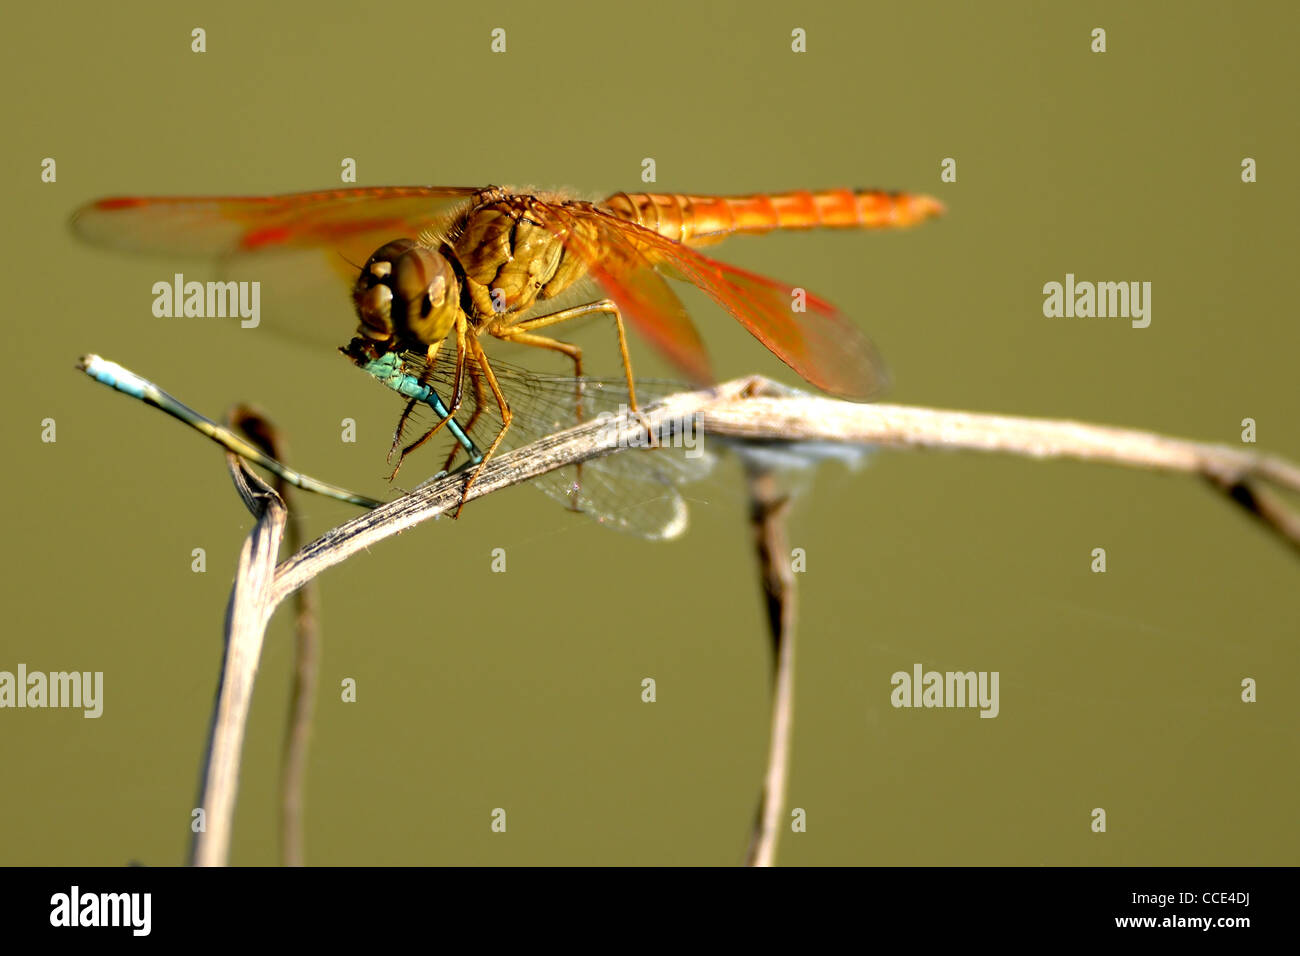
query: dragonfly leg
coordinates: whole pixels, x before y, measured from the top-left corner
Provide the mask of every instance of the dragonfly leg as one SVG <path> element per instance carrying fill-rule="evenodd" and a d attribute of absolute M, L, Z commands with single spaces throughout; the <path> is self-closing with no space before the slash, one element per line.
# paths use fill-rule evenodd
<path fill-rule="evenodd" d="M 473 359 L 478 365 L 498 405 L 501 415 L 501 428 L 488 449 L 484 452 L 482 460 L 470 475 L 462 491 L 462 499 L 453 517 L 458 517 L 464 508 L 468 492 L 486 464 L 495 452 L 512 424 L 512 414 L 489 363 L 486 355 L 476 335 L 469 337 L 468 344 L 473 353 Z"/>
<path fill-rule="evenodd" d="M 474 361 L 467 361 L 467 370 L 473 390 L 474 408 L 463 429 L 465 435 L 472 435 L 475 427 L 484 410 L 487 397 L 482 378 Z M 457 456 L 466 449 L 460 442 L 454 442 L 443 467 L 443 472 L 449 472 Z"/>
<path fill-rule="evenodd" d="M 637 408 L 624 327 L 617 306 L 609 299 L 599 301 L 522 321 L 510 327 L 493 331 L 494 335 L 505 340 L 560 352 L 568 356 L 574 363 L 575 386 L 575 421 L 579 424 L 585 421 L 582 378 L 583 372 L 581 347 L 546 336 L 536 334 L 534 330 L 593 313 L 607 313 L 615 318 L 625 372 L 629 386 L 629 401 L 634 412 Z M 575 478 L 570 497 L 570 510 L 580 512 L 583 468 L 581 463 L 574 466 Z"/>
<path fill-rule="evenodd" d="M 578 346 L 548 337 L 526 332 L 519 332 L 501 338 L 515 343 L 558 351 L 569 357 L 574 363 L 575 384 L 574 388 L 575 408 L 575 418 L 577 423 L 582 423 L 585 419 L 582 399 L 583 395 L 582 370 L 582 349 Z"/>
<path fill-rule="evenodd" d="M 393 437 L 387 459 L 390 463 L 394 454 L 400 445 L 405 428 L 408 420 L 417 403 L 413 398 L 407 402 L 403 412 L 395 428 Z"/>
<path fill-rule="evenodd" d="M 447 414 L 414 442 L 401 449 L 396 466 L 388 477 L 389 482 L 394 479 L 406 457 L 427 442 L 455 416 L 461 405 L 463 397 L 463 382 L 466 353 L 465 343 L 466 335 L 465 319 L 462 315 L 456 323 L 457 351 L 451 401 Z M 429 346 L 426 369 L 431 373 L 441 342 Z M 399 430 L 394 439 L 394 447 L 400 440 L 400 428 L 403 422 L 399 421 Z M 408 413 L 414 403 L 408 406 Z M 390 461 L 393 452 L 390 448 Z M 403 419 L 407 418 L 404 412 Z"/>
<path fill-rule="evenodd" d="M 574 394 L 575 424 L 582 424 L 585 420 L 583 401 L 582 360 L 582 348 L 576 345 L 526 331 L 516 331 L 520 327 L 515 325 L 508 335 L 503 333 L 499 337 L 511 342 L 558 351 L 568 356 L 574 363 Z M 574 465 L 575 477 L 570 496 L 570 510 L 581 511 L 579 506 L 582 484 L 582 463 Z"/>
<path fill-rule="evenodd" d="M 598 301 L 525 320 L 501 329 L 493 329 L 492 334 L 502 339 L 568 353 L 575 363 L 575 375 L 581 376 L 581 360 L 582 352 L 579 347 L 544 336 L 530 335 L 535 331 L 555 324 L 588 315 L 602 313 L 611 315 L 615 322 L 621 358 L 628 387 L 630 409 L 635 412 L 638 408 L 624 322 L 617 305 L 611 299 L 603 299 Z"/>
<path fill-rule="evenodd" d="M 597 313 L 609 314 L 614 320 L 617 334 L 620 353 L 628 389 L 630 411 L 641 421 L 651 446 L 656 445 L 656 437 L 652 429 L 641 416 L 636 398 L 634 377 L 632 372 L 624 322 L 617 305 L 610 298 L 525 320 L 499 330 L 492 330 L 492 334 L 504 340 L 559 351 L 570 356 L 575 363 L 575 376 L 582 378 L 582 352 L 579 347 L 545 336 L 535 335 L 535 330 L 576 318 Z M 581 421 L 581 383 L 578 387 L 578 420 Z M 579 465 L 579 488 L 581 473 Z"/>
<path fill-rule="evenodd" d="M 386 460 L 391 464 L 393 456 L 399 449 L 407 421 L 418 402 L 412 398 L 407 404 L 394 430 L 394 436 Z M 442 343 L 441 340 L 428 347 L 426 358 L 426 367 L 420 378 L 420 384 L 427 385 L 427 377 L 432 375 L 434 364 Z M 395 470 L 389 480 L 397 474 Z M 399 468 L 401 462 L 399 457 Z"/>
<path fill-rule="evenodd" d="M 394 430 L 394 434 L 386 460 L 391 464 L 394 454 L 399 451 L 407 422 L 418 402 L 412 398 L 407 404 Z M 420 384 L 427 384 L 426 377 L 432 374 L 437 355 L 442 343 L 440 341 L 429 346 L 426 357 L 426 367 L 420 378 Z M 397 468 L 400 468 L 401 462 L 405 452 L 399 457 Z M 390 481 L 396 474 L 396 470 L 389 477 Z"/>

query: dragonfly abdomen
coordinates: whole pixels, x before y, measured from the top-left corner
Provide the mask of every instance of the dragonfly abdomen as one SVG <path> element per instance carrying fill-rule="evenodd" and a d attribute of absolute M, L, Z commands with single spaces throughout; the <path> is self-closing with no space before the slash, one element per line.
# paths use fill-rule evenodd
<path fill-rule="evenodd" d="M 879 190 L 834 189 L 734 196 L 701 196 L 678 194 L 617 193 L 600 205 L 622 219 L 630 220 L 675 241 L 694 246 L 712 244 L 736 234 L 761 234 L 780 229 L 802 230 L 818 228 L 888 228 L 909 226 L 941 214 L 945 207 L 929 196 Z"/>

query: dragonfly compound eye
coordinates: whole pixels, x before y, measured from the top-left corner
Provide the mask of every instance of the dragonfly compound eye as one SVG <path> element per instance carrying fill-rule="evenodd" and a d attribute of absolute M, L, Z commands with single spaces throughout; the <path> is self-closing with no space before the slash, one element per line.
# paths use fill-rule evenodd
<path fill-rule="evenodd" d="M 371 256 L 363 267 L 353 289 L 353 298 L 360 323 L 358 333 L 373 341 L 388 342 L 394 338 L 392 277 L 394 261 L 416 244 L 411 239 L 390 241 L 381 247 Z"/>
<path fill-rule="evenodd" d="M 353 295 L 361 325 L 358 330 L 361 335 L 376 341 L 385 342 L 393 338 L 394 332 L 391 316 L 393 296 L 391 290 L 387 285 L 377 284 L 368 289 L 361 289 Z"/>
<path fill-rule="evenodd" d="M 442 340 L 450 331 L 459 309 L 458 283 L 453 269 L 444 256 L 410 239 L 400 239 L 387 243 L 375 252 L 366 263 L 353 289 L 353 296 L 360 322 L 359 333 L 370 340 L 409 347 L 426 346 Z"/>
<path fill-rule="evenodd" d="M 441 341 L 449 333 L 459 312 L 459 284 L 453 268 L 444 256 L 422 245 L 414 245 L 392 261 L 392 274 L 386 282 L 393 292 L 392 312 L 399 336 L 426 346 Z"/>

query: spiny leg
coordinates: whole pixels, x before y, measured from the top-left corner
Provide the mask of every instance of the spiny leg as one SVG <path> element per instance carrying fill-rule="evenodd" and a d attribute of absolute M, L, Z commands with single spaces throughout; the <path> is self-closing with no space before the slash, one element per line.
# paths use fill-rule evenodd
<path fill-rule="evenodd" d="M 464 434 L 472 439 L 474 429 L 479 419 L 483 413 L 487 397 L 482 378 L 474 361 L 467 361 L 467 370 L 473 390 L 474 408 L 468 420 L 462 430 Z M 455 458 L 463 451 L 467 451 L 459 441 L 454 443 L 443 466 L 443 472 L 450 472 Z"/>
<path fill-rule="evenodd" d="M 617 305 L 611 299 L 603 299 L 598 301 L 525 320 L 504 328 L 491 330 L 493 335 L 504 340 L 516 341 L 563 352 L 570 355 L 575 361 L 575 374 L 581 377 L 581 348 L 543 336 L 529 336 L 525 334 L 565 321 L 596 313 L 610 314 L 615 322 L 621 358 L 628 386 L 629 404 L 632 411 L 638 410 L 624 323 Z M 528 337 L 537 340 L 528 342 Z"/>
<path fill-rule="evenodd" d="M 406 456 L 420 447 L 429 440 L 455 416 L 461 405 L 463 397 L 463 380 L 466 355 L 466 321 L 463 314 L 456 320 L 456 355 L 451 404 L 446 415 L 422 435 L 419 439 L 402 449 L 397 464 L 387 480 L 394 480 Z M 426 376 L 431 376 L 441 342 L 429 346 L 425 373 L 421 375 L 422 384 L 427 384 L 425 380 Z"/>
<path fill-rule="evenodd" d="M 560 352 L 570 357 L 574 363 L 576 420 L 579 424 L 584 420 L 582 370 L 582 348 L 550 337 L 533 334 L 536 330 L 587 315 L 602 313 L 610 315 L 614 319 L 621 358 L 627 384 L 630 410 L 640 418 L 624 323 L 618 306 L 610 298 L 597 301 L 525 320 L 504 328 L 490 329 L 493 335 L 504 340 Z M 578 506 L 582 480 L 582 464 L 576 466 L 577 477 L 573 505 L 573 510 L 581 510 Z M 645 434 L 653 445 L 655 437 L 648 423 Z"/>
<path fill-rule="evenodd" d="M 483 374 L 500 410 L 502 423 L 500 430 L 489 448 L 484 452 L 482 460 L 469 477 L 462 491 L 462 498 L 454 517 L 458 517 L 463 509 L 470 489 L 477 478 L 500 444 L 510 427 L 513 417 L 477 336 L 469 337 L 468 343 L 474 358 Z"/>
<path fill-rule="evenodd" d="M 394 430 L 394 434 L 387 459 L 390 463 L 393 453 L 397 448 L 401 442 L 403 433 L 408 420 L 417 403 L 415 399 L 409 399 L 401 416 Z"/>
<path fill-rule="evenodd" d="M 394 453 L 398 450 L 407 421 L 418 402 L 413 398 L 407 404 L 395 428 L 394 435 L 386 460 L 391 462 Z M 428 347 L 426 354 L 425 368 L 419 377 L 420 385 L 427 385 L 434 371 L 437 356 L 441 347 L 443 340 L 439 340 Z"/>
<path fill-rule="evenodd" d="M 574 404 L 576 424 L 582 424 L 585 420 L 583 401 L 584 385 L 582 379 L 582 349 L 576 345 L 524 331 L 517 331 L 524 323 L 519 326 L 493 333 L 498 338 L 517 343 L 557 351 L 569 357 L 574 362 Z M 582 464 L 578 463 L 574 467 L 575 474 L 574 483 L 569 495 L 569 509 L 578 512 L 582 510 L 580 506 L 582 483 Z"/>
<path fill-rule="evenodd" d="M 391 463 L 394 455 L 399 449 L 407 422 L 418 401 L 411 399 L 407 404 L 394 430 L 394 434 L 386 460 Z M 438 353 L 441 347 L 442 340 L 428 347 L 425 368 L 419 378 L 421 385 L 427 384 L 427 380 L 432 374 Z M 397 474 L 395 469 L 389 480 Z M 400 468 L 401 458 L 399 457 L 398 467 Z"/>

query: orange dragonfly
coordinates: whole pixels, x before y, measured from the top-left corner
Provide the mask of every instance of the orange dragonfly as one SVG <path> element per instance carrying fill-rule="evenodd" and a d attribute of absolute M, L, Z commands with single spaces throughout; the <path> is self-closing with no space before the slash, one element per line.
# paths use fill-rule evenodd
<path fill-rule="evenodd" d="M 572 361 L 575 378 L 583 375 L 583 350 L 550 334 L 556 325 L 583 316 L 604 313 L 614 324 L 632 411 L 638 406 L 624 320 L 696 384 L 713 380 L 699 333 L 664 277 L 686 281 L 702 289 L 802 378 L 833 395 L 864 401 L 884 386 L 884 369 L 868 339 L 833 305 L 807 292 L 799 312 L 795 287 L 706 257 L 693 249 L 737 235 L 817 228 L 891 228 L 915 225 L 944 211 L 931 197 L 886 191 L 837 189 L 725 197 L 620 192 L 599 203 L 562 194 L 522 192 L 500 187 L 354 187 L 350 188 L 259 197 L 118 197 L 91 202 L 74 215 L 74 230 L 91 242 L 137 251 L 222 257 L 250 253 L 318 249 L 330 253 L 336 267 L 364 260 L 347 268 L 359 324 L 348 354 L 373 359 L 393 352 L 417 354 L 429 370 L 449 339 L 455 350 L 450 400 L 438 422 L 399 452 L 398 464 L 458 414 L 467 382 L 481 408 L 488 391 L 499 410 L 499 431 L 481 461 L 494 454 L 511 423 L 510 405 L 480 341 L 482 335 L 561 353 Z M 579 304 L 548 310 L 548 302 L 577 292 Z M 400 422 L 393 451 L 402 443 Z"/>

